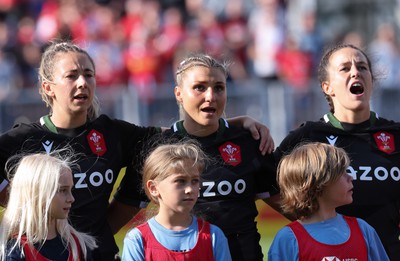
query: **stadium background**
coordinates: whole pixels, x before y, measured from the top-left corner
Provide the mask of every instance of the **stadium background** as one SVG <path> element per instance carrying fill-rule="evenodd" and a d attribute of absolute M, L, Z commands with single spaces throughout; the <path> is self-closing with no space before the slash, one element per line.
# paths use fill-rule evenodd
<path fill-rule="evenodd" d="M 276 145 L 293 128 L 306 119 L 318 119 L 328 108 L 315 79 L 316 62 L 310 64 L 305 73 L 301 69 L 305 67 L 304 55 L 311 59 L 318 57 L 325 46 L 342 40 L 365 47 L 370 51 L 380 77 L 372 104 L 373 108 L 379 115 L 400 121 L 400 89 L 398 83 L 400 79 L 399 31 L 400 11 L 400 0 L 335 0 L 253 0 L 84 0 L 0 0 L 0 133 L 4 132 L 18 122 L 34 121 L 48 112 L 37 93 L 37 70 L 40 54 L 49 39 L 59 36 L 68 37 L 86 47 L 96 62 L 98 81 L 98 91 L 103 113 L 141 125 L 168 126 L 178 119 L 178 111 L 173 95 L 173 67 L 182 54 L 190 50 L 203 51 L 234 61 L 228 81 L 228 102 L 226 112 L 227 117 L 246 114 L 266 124 L 270 129 Z M 126 50 L 132 50 L 139 38 L 129 38 L 125 35 L 116 39 L 107 35 L 107 31 L 117 31 L 112 25 L 127 24 L 128 4 L 147 5 L 141 16 L 151 18 L 153 13 L 151 8 L 158 6 L 158 16 L 162 17 L 158 28 L 153 28 L 154 24 L 142 24 L 141 29 L 157 31 L 156 36 L 168 37 L 161 29 L 172 7 L 177 6 L 183 15 L 182 24 L 189 38 L 181 41 L 182 46 L 177 45 L 173 51 L 163 53 L 163 68 L 157 67 L 157 77 L 152 79 L 143 74 L 132 74 L 135 70 L 127 72 L 118 68 L 131 68 L 132 63 L 122 63 L 122 57 Z M 293 56 L 279 56 L 280 69 L 271 75 L 262 75 L 254 69 L 255 57 L 251 56 L 251 48 L 255 43 L 257 27 L 245 24 L 255 16 L 261 2 L 270 12 L 268 16 L 277 17 L 274 30 L 279 30 L 283 36 L 278 49 L 282 51 L 294 50 L 289 48 L 293 42 L 298 44 Z M 258 202 L 259 215 L 258 222 L 263 250 L 265 255 L 277 230 L 284 226 L 288 221 L 262 203 Z M 238 52 L 231 40 L 222 33 L 226 25 L 227 17 L 224 13 L 227 7 L 238 2 L 243 2 L 241 21 L 245 32 Z M 206 21 L 213 15 L 217 22 L 213 27 L 206 27 L 203 31 L 213 33 L 204 35 L 200 33 L 200 18 Z M 115 236 L 122 250 L 122 241 L 129 224 Z M 142 66 L 152 64 L 144 59 L 134 61 Z M 305 22 L 307 17 L 316 23 L 308 29 Z M 259 34 L 263 34 L 269 28 L 263 27 Z M 239 30 L 233 36 L 242 35 Z"/>

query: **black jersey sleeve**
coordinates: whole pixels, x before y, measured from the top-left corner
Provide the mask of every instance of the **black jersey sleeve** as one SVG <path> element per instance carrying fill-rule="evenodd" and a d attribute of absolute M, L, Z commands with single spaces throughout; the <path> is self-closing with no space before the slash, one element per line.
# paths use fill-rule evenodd
<path fill-rule="evenodd" d="M 282 157 L 287 154 L 291 152 L 294 148 L 294 147 L 298 146 L 303 143 L 309 142 L 310 140 L 309 136 L 308 135 L 310 132 L 310 128 L 312 124 L 312 122 L 306 122 L 296 129 L 290 131 L 288 135 L 286 136 L 275 150 L 274 153 L 274 157 L 277 165 L 278 165 Z"/>
<path fill-rule="evenodd" d="M 125 173 L 117 190 L 114 196 L 114 199 L 125 204 L 137 207 L 146 207 L 148 200 L 142 188 L 141 168 L 143 159 L 146 154 L 146 149 L 149 145 L 149 141 L 153 140 L 157 137 L 161 135 L 161 128 L 149 128 L 147 134 L 146 133 L 142 140 L 138 140 L 133 149 L 132 157 L 128 159 L 128 162 L 125 171 Z"/>
<path fill-rule="evenodd" d="M 275 195 L 279 193 L 279 186 L 277 185 L 276 174 L 277 172 L 274 155 L 272 154 L 267 154 L 261 158 L 261 166 L 260 171 L 256 174 L 255 179 L 255 191 L 258 198 L 264 198 L 267 196 L 263 193 L 268 192 L 269 196 Z"/>
<path fill-rule="evenodd" d="M 7 171 L 12 165 L 12 163 L 17 163 L 15 162 L 9 161 L 10 157 L 15 154 L 25 152 L 29 152 L 24 150 L 24 142 L 27 142 L 28 138 L 27 134 L 29 133 L 30 125 L 24 124 L 17 124 L 11 129 L 0 136 L 0 192 L 8 183 L 9 177 Z M 16 157 L 15 160 L 19 160 Z"/>

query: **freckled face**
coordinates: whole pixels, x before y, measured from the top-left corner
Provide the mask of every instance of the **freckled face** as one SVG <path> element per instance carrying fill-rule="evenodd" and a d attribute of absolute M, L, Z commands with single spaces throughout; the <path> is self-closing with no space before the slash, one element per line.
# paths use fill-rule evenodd
<path fill-rule="evenodd" d="M 175 95 L 178 102 L 182 105 L 185 112 L 185 129 L 191 134 L 195 134 L 195 131 L 199 129 L 208 129 L 210 134 L 216 131 L 219 126 L 218 121 L 224 112 L 227 98 L 226 85 L 226 79 L 224 74 L 220 68 L 209 68 L 202 66 L 195 66 L 195 67 L 188 69 L 183 76 L 182 85 L 175 88 Z"/>
<path fill-rule="evenodd" d="M 53 113 L 60 113 L 63 115 L 69 115 L 86 114 L 92 102 L 96 86 L 95 74 L 95 70 L 90 60 L 85 53 L 69 52 L 67 53 L 61 53 L 57 54 L 53 72 L 53 82 L 44 84 L 43 88 L 46 93 L 52 97 L 53 101 L 52 110 L 53 108 Z"/>
<path fill-rule="evenodd" d="M 331 97 L 334 104 L 335 112 L 343 112 L 350 111 L 354 112 L 359 111 L 369 111 L 371 109 L 369 104 L 372 92 L 372 83 L 373 85 L 372 74 L 367 59 L 360 51 L 350 47 L 339 50 L 332 54 L 329 61 L 328 74 L 329 79 L 322 84 L 323 91 Z"/>

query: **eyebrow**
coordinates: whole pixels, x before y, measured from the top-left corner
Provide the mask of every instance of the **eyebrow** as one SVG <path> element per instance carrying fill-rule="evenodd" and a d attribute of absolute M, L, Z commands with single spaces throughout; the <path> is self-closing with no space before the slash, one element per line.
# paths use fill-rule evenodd
<path fill-rule="evenodd" d="M 354 62 L 358 65 L 359 64 L 363 64 L 367 65 L 368 63 L 365 61 L 356 61 Z M 343 62 L 338 65 L 345 65 L 350 64 L 353 62 L 351 61 L 345 61 L 347 62 Z"/>
<path fill-rule="evenodd" d="M 205 81 L 197 80 L 192 82 L 195 84 L 203 84 L 211 82 L 209 81 Z M 221 84 L 226 85 L 226 82 L 222 81 L 210 81 L 213 82 L 215 84 Z"/>
<path fill-rule="evenodd" d="M 79 71 L 79 69 L 75 68 L 73 69 L 67 70 L 67 72 L 71 72 L 75 73 Z M 94 70 L 89 68 L 86 68 L 82 70 L 85 72 L 90 72 L 94 73 Z"/>

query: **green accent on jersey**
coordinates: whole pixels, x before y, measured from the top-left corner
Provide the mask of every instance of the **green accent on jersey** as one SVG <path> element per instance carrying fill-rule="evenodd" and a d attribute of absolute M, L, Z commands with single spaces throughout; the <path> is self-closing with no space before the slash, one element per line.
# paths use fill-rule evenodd
<path fill-rule="evenodd" d="M 226 128 L 229 127 L 228 123 L 222 118 L 220 118 L 219 121 L 219 127 L 217 131 L 217 133 L 216 140 L 220 139 L 222 136 Z M 176 127 L 178 132 L 185 135 L 190 135 L 186 130 L 183 125 L 183 120 L 181 121 L 176 122 Z"/>
<path fill-rule="evenodd" d="M 54 133 L 58 133 L 56 126 L 54 124 L 51 120 L 49 115 L 46 115 L 41 117 L 41 120 L 43 120 L 44 124 L 50 131 Z"/>
<path fill-rule="evenodd" d="M 342 130 L 344 130 L 344 129 L 340 121 L 334 116 L 332 112 L 330 112 L 326 114 L 326 115 L 329 120 L 329 121 L 333 126 Z M 370 123 L 372 127 L 375 124 L 376 120 L 376 113 L 372 111 L 370 111 Z"/>

